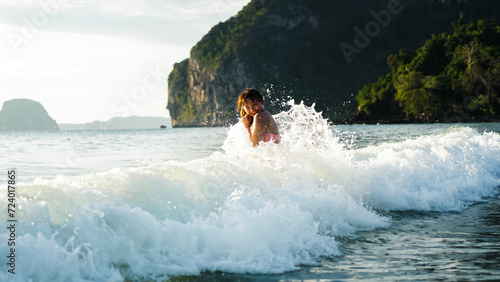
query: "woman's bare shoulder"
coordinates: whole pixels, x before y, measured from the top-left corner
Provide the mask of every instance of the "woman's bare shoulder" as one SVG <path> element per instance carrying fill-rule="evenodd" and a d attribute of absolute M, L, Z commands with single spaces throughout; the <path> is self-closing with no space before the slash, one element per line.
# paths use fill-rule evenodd
<path fill-rule="evenodd" d="M 268 120 L 272 119 L 272 115 L 267 111 L 264 111 L 260 112 L 256 114 L 255 113 L 254 120 L 255 118 L 257 119 L 264 120 Z"/>

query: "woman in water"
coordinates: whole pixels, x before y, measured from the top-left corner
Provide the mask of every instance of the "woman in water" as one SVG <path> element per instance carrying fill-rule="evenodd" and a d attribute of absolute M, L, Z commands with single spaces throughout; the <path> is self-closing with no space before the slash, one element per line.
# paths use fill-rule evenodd
<path fill-rule="evenodd" d="M 255 147 L 262 141 L 267 142 L 273 141 L 275 143 L 280 143 L 281 139 L 278 127 L 274 119 L 270 113 L 265 110 L 263 97 L 258 91 L 250 87 L 241 93 L 238 100 L 238 109 L 241 109 L 240 115 L 241 115 L 243 124 L 248 129 L 250 140 Z"/>

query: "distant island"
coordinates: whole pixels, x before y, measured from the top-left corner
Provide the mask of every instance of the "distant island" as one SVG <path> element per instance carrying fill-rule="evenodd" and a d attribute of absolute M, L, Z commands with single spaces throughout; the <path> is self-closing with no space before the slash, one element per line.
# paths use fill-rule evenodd
<path fill-rule="evenodd" d="M 452 23 L 459 21 L 461 14 L 466 24 L 485 19 L 500 20 L 500 7 L 497 0 L 467 1 L 457 0 L 314 0 L 252 0 L 235 16 L 214 26 L 191 50 L 190 57 L 176 64 L 168 78 L 168 107 L 174 127 L 201 126 L 223 126 L 237 122 L 235 102 L 240 92 L 249 87 L 257 88 L 267 96 L 266 106 L 273 114 L 284 110 L 283 102 L 292 99 L 312 105 L 326 117 L 333 121 L 343 121 L 358 108 L 357 94 L 366 85 L 376 82 L 379 77 L 387 74 L 392 68 L 407 65 L 411 54 L 399 54 L 399 49 L 416 50 L 424 45 L 427 40 L 434 40 L 431 47 L 441 51 L 435 46 L 448 41 L 433 38 L 433 34 L 454 33 Z M 429 63 L 434 59 L 437 65 L 443 66 L 443 59 L 451 59 L 442 53 L 430 51 L 420 53 L 430 58 L 417 57 L 415 62 Z M 411 79 L 417 78 L 418 72 L 425 76 L 434 75 L 421 83 L 443 83 L 442 71 L 434 74 L 414 68 Z M 486 52 L 495 59 L 496 51 L 490 48 L 499 44 L 488 41 Z M 486 111 L 484 99 L 475 99 L 473 107 L 480 107 Z M 403 117 L 413 110 L 403 105 Z M 463 116 L 451 109 L 450 117 Z M 363 94 L 366 99 L 375 97 L 371 94 Z M 373 109 L 364 103 L 364 109 Z M 450 42 L 456 46 L 462 42 Z M 465 50 L 455 54 L 464 55 Z M 424 114 L 428 116 L 429 111 L 425 109 Z"/>
<path fill-rule="evenodd" d="M 39 102 L 27 99 L 12 99 L 14 100 L 5 101 L 0 112 L 0 131 L 35 131 L 39 130 L 44 131 L 58 131 L 59 128 L 55 120 L 51 118 L 43 106 Z"/>
<path fill-rule="evenodd" d="M 107 121 L 96 121 L 88 123 L 82 124 L 59 124 L 60 130 L 102 130 L 125 129 L 155 129 L 166 128 L 171 127 L 171 123 L 169 118 L 161 117 L 149 117 L 132 116 L 128 117 L 116 117 L 111 119 Z"/>

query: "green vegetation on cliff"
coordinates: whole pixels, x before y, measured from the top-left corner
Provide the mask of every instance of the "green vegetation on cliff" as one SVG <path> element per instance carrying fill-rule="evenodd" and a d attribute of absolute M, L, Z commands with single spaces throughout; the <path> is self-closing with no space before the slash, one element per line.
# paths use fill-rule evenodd
<path fill-rule="evenodd" d="M 500 89 L 500 26 L 494 20 L 481 20 L 476 23 L 465 24 L 462 18 L 453 24 L 454 30 L 453 34 L 443 33 L 433 36 L 420 48 L 415 51 L 403 49 L 397 54 L 389 56 L 387 62 L 391 70 L 388 74 L 379 78 L 377 82 L 364 86 L 356 98 L 359 105 L 358 114 L 363 111 L 365 115 L 359 120 L 383 120 L 406 119 L 414 121 L 442 121 L 477 120 L 498 120 L 500 116 L 500 97 L 497 93 Z"/>
<path fill-rule="evenodd" d="M 242 42 L 250 42 L 255 35 L 252 31 L 255 24 L 259 21 L 259 17 L 265 15 L 273 1 L 257 0 L 250 3 L 243 12 L 240 12 L 237 17 L 234 17 L 227 21 L 219 23 L 212 28 L 209 33 L 202 38 L 191 50 L 191 56 L 210 71 L 215 71 L 220 67 L 228 63 L 232 57 L 242 52 Z"/>

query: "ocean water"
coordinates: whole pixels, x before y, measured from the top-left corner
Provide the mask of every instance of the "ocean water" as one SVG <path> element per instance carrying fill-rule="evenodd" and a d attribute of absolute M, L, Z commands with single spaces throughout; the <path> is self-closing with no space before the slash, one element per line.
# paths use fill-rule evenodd
<path fill-rule="evenodd" d="M 378 280 L 499 280 L 500 274 L 500 124 L 354 125 L 331 125 L 311 107 L 290 103 L 289 110 L 275 115 L 282 134 L 282 145 L 265 144 L 253 149 L 241 123 L 225 128 L 196 128 L 141 130 L 35 132 L 0 132 L 1 166 L 4 172 L 0 205 L 4 207 L 0 217 L 4 227 L 0 229 L 0 281 L 130 281 L 143 280 L 204 281 L 258 281 L 295 280 L 307 281 Z M 15 171 L 16 183 L 15 195 L 8 195 L 8 171 Z M 9 203 L 15 203 L 15 212 L 8 211 Z M 9 229 L 14 220 L 15 230 Z M 15 275 L 9 272 L 15 266 Z"/>

